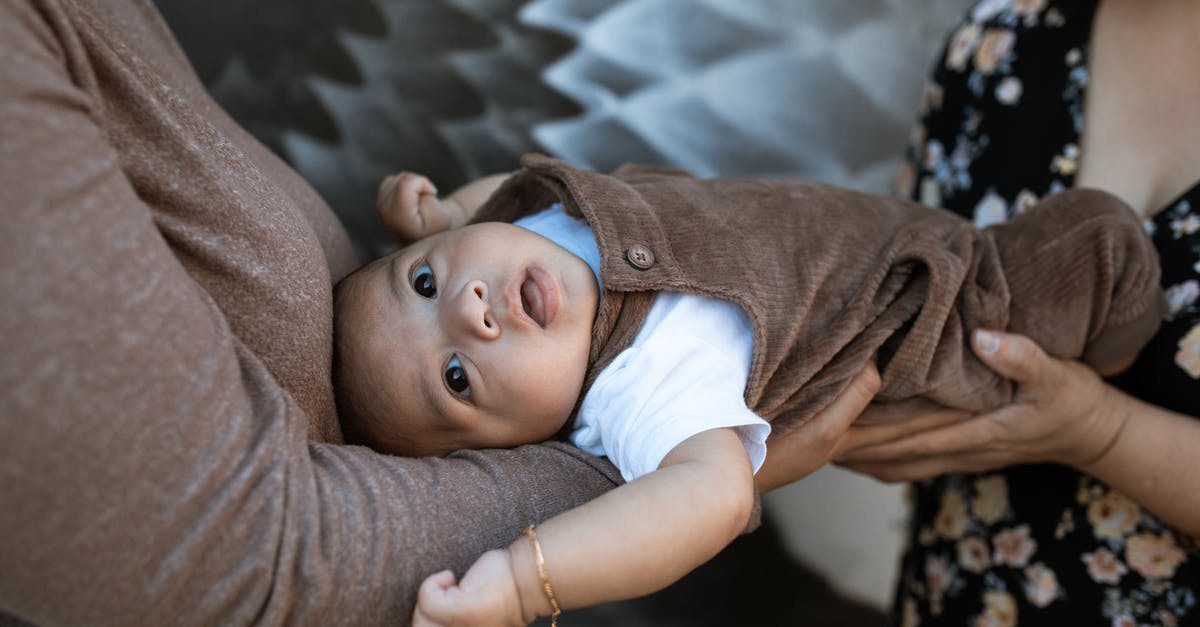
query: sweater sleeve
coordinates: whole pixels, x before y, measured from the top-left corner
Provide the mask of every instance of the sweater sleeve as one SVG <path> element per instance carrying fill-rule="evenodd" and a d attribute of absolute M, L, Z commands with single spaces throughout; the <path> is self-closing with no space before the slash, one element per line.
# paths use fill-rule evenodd
<path fill-rule="evenodd" d="M 617 480 L 609 466 L 563 445 L 546 445 L 420 460 L 383 457 L 363 448 L 310 443 L 306 436 L 308 417 L 252 351 L 233 333 L 217 303 L 181 265 L 143 198 L 122 172 L 120 150 L 97 124 L 97 104 L 78 83 L 79 69 L 67 62 L 64 19 L 17 0 L 0 0 L 0 194 L 6 224 L 0 231 L 0 336 L 5 340 L 0 365 L 0 560 L 0 611 L 38 624 L 381 624 L 407 621 L 420 579 L 441 568 L 463 569 L 479 552 L 511 541 L 523 527 L 608 490 Z"/>

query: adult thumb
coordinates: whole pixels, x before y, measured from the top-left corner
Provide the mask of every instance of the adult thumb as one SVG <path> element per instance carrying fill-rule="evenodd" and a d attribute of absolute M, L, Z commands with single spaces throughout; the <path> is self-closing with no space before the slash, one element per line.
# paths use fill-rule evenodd
<path fill-rule="evenodd" d="M 977 328 L 972 334 L 972 348 L 978 358 L 998 374 L 1019 383 L 1034 381 L 1049 359 L 1045 353 L 1034 341 L 1024 336 Z"/>

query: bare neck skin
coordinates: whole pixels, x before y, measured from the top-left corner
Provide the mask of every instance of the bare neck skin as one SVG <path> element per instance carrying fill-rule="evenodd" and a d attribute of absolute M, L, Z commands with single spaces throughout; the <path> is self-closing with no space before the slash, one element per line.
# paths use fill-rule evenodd
<path fill-rule="evenodd" d="M 1100 4 L 1092 36 L 1089 86 L 1086 96 L 1080 166 L 1076 185 L 1104 189 L 1120 196 L 1144 217 L 1151 217 L 1200 179 L 1200 80 L 1196 80 L 1200 62 L 1200 3 L 1195 0 L 1106 0 Z"/>

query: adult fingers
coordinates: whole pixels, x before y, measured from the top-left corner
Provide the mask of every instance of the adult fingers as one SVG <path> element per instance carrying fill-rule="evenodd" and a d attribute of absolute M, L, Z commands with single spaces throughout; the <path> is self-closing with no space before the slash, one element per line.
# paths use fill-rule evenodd
<path fill-rule="evenodd" d="M 783 433 L 773 432 L 768 441 L 769 445 L 779 446 L 781 443 L 802 440 L 806 443 L 818 440 L 829 440 L 840 437 L 870 403 L 880 386 L 880 376 L 873 363 L 869 363 L 855 375 L 829 404 L 814 415 L 811 420 L 795 429 Z"/>
<path fill-rule="evenodd" d="M 967 420 L 959 420 L 943 426 L 935 427 L 900 438 L 868 446 L 861 446 L 845 453 L 838 461 L 859 462 L 900 462 L 929 457 L 979 452 L 1001 435 L 998 423 L 986 416 L 980 416 Z"/>
<path fill-rule="evenodd" d="M 768 441 L 768 454 L 764 464 L 755 475 L 756 488 L 761 492 L 766 492 L 806 476 L 837 454 L 839 445 L 847 430 L 864 407 L 868 405 L 879 388 L 879 376 L 874 364 L 870 363 L 852 378 L 834 400 L 807 422 L 786 432 L 774 432 Z"/>
<path fill-rule="evenodd" d="M 844 447 L 843 443 L 850 427 L 861 413 L 868 407 L 881 386 L 881 378 L 873 362 L 870 362 L 852 378 L 843 391 L 824 409 L 814 419 L 814 424 L 810 426 L 818 431 L 817 436 L 834 447 L 828 451 L 829 458 L 840 455 Z"/>
<path fill-rule="evenodd" d="M 864 424 L 857 422 L 848 430 L 842 447 L 844 451 L 850 451 L 908 438 L 918 434 L 965 421 L 972 416 L 969 412 L 949 408 L 941 407 L 935 410 L 928 410 L 914 417 L 899 421 L 876 424 Z"/>
<path fill-rule="evenodd" d="M 870 476 L 887 483 L 907 482 L 928 479 L 951 473 L 974 473 L 983 472 L 1003 466 L 1003 461 L 990 454 L 972 453 L 957 454 L 922 458 L 899 462 L 837 462 L 837 465 L 852 471 Z"/>
<path fill-rule="evenodd" d="M 881 380 L 879 373 L 873 362 L 868 362 L 849 382 L 843 390 L 829 405 L 818 414 L 818 420 L 828 421 L 829 426 L 839 432 L 844 431 L 869 405 L 880 388 Z"/>
<path fill-rule="evenodd" d="M 896 401 L 877 402 L 870 405 L 862 414 L 857 421 L 856 425 L 881 425 L 905 422 L 917 417 L 939 410 L 944 409 L 943 405 L 923 397 L 912 397 L 907 399 Z"/>
<path fill-rule="evenodd" d="M 1051 359 L 1034 341 L 1025 336 L 982 329 L 976 329 L 972 335 L 972 347 L 977 357 L 998 374 L 1019 383 L 1026 383 L 1040 380 L 1043 374 L 1051 364 Z"/>

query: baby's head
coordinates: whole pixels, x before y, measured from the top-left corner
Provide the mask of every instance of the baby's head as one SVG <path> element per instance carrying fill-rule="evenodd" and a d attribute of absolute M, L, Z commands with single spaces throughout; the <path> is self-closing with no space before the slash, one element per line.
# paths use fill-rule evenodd
<path fill-rule="evenodd" d="M 599 291 L 592 271 L 583 260 L 549 240 L 523 228 L 504 223 L 481 223 L 437 234 L 364 266 L 339 284 L 335 293 L 335 379 L 340 417 L 348 438 L 385 452 L 414 456 L 443 454 L 457 449 L 507 447 L 547 440 L 559 430 L 574 408 L 584 380 Z"/>

